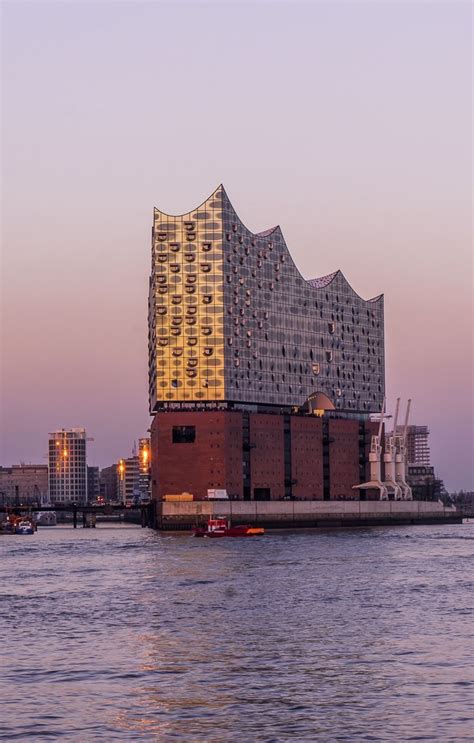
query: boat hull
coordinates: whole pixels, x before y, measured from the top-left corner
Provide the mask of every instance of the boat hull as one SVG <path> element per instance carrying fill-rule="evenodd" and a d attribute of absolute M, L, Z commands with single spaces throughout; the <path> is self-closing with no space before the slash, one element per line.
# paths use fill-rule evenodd
<path fill-rule="evenodd" d="M 264 529 L 252 527 L 245 525 L 240 526 L 233 526 L 221 529 L 217 529 L 210 531 L 203 527 L 197 528 L 194 533 L 194 537 L 203 537 L 215 539 L 216 538 L 222 538 L 226 537 L 233 538 L 252 537 L 262 535 L 264 534 Z"/>

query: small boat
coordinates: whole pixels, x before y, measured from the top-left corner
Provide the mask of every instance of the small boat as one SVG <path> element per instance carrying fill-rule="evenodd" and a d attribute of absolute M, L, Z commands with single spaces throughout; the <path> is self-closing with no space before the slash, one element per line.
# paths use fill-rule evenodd
<path fill-rule="evenodd" d="M 15 534 L 19 534 L 26 535 L 34 534 L 35 529 L 34 524 L 31 520 L 27 519 L 18 520 L 15 526 Z"/>
<path fill-rule="evenodd" d="M 41 511 L 34 514 L 34 518 L 38 526 L 57 526 L 57 517 L 55 511 Z"/>
<path fill-rule="evenodd" d="M 231 537 L 247 537 L 263 535 L 265 529 L 258 527 L 252 527 L 248 525 L 240 525 L 232 526 L 228 519 L 220 517 L 209 518 L 205 526 L 196 527 L 194 534 L 195 537 L 206 537 L 210 538 Z"/>

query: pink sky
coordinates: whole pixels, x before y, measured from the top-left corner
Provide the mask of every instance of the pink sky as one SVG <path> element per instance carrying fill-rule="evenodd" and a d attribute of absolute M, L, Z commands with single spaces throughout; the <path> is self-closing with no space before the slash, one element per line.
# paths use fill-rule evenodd
<path fill-rule="evenodd" d="M 472 362 L 471 124 L 471 7 L 469 2 L 323 3 L 31 3 L 3 2 L 2 305 L 2 444 L 0 463 L 45 462 L 48 430 L 84 425 L 95 440 L 89 447 L 89 463 L 105 466 L 128 454 L 134 441 L 147 430 L 147 290 L 153 205 L 173 213 L 194 208 L 222 181 L 243 222 L 255 231 L 279 223 L 298 266 L 307 279 L 341 268 L 357 292 L 366 298 L 385 292 L 388 407 L 393 410 L 395 397 L 413 397 L 412 422 L 430 427 L 433 464 L 449 489 L 474 488 L 472 464 L 473 369 Z"/>

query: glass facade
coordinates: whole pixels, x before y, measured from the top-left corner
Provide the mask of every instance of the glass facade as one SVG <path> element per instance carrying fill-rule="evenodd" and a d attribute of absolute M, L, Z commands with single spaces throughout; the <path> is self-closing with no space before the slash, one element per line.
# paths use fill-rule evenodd
<path fill-rule="evenodd" d="M 156 210 L 154 216 L 149 304 L 149 372 L 151 413 L 182 403 L 222 403 L 269 405 L 284 407 L 301 406 L 309 399 L 323 393 L 337 409 L 368 414 L 380 410 L 384 394 L 384 308 L 382 295 L 367 301 L 358 296 L 340 271 L 308 282 L 302 277 L 292 259 L 279 227 L 255 235 L 242 224 L 221 185 L 198 209 L 175 218 Z"/>

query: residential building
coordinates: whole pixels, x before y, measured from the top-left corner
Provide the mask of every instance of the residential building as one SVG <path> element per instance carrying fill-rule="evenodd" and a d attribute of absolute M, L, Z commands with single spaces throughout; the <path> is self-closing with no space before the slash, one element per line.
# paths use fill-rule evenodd
<path fill-rule="evenodd" d="M 150 499 L 150 438 L 141 438 L 139 441 L 138 453 L 135 445 L 131 457 L 120 459 L 117 467 L 118 477 L 118 498 L 120 502 L 130 505 L 145 502 Z"/>
<path fill-rule="evenodd" d="M 60 504 L 71 503 L 83 504 L 87 502 L 87 475 L 86 432 L 84 428 L 75 428 L 71 429 L 61 429 L 49 434 L 49 497 L 51 502 Z"/>
<path fill-rule="evenodd" d="M 407 434 L 407 448 L 408 464 L 430 466 L 430 449 L 428 443 L 429 431 L 427 426 L 417 426 L 413 425 L 408 427 Z"/>
<path fill-rule="evenodd" d="M 407 449 L 407 460 L 410 465 L 419 465 L 429 467 L 431 463 L 430 458 L 430 450 L 428 440 L 429 434 L 429 430 L 427 426 L 411 425 L 407 427 L 407 439 L 406 443 Z M 397 427 L 398 432 L 401 433 L 403 429 L 402 425 Z"/>
<path fill-rule="evenodd" d="M 145 502 L 151 499 L 151 468 L 150 445 L 150 437 L 144 437 L 139 439 L 138 446 L 139 468 L 139 473 L 138 486 L 140 502 Z"/>

